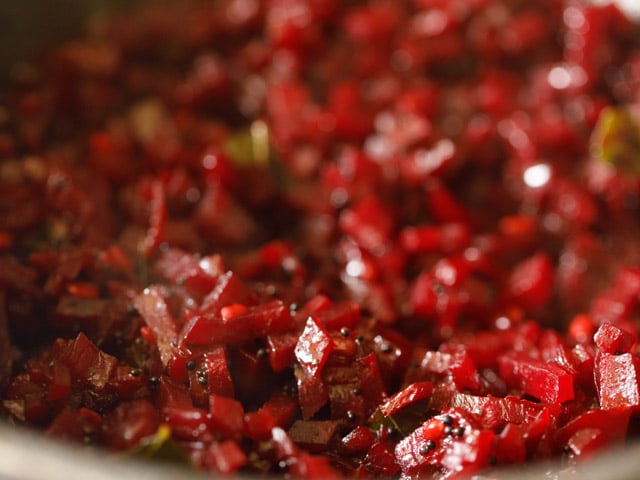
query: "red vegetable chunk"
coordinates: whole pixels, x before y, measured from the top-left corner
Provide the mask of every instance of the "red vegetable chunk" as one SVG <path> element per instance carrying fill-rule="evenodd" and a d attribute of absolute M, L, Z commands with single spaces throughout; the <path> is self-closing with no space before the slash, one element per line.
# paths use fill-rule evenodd
<path fill-rule="evenodd" d="M 561 403 L 574 398 L 573 376 L 561 367 L 555 364 L 516 355 L 506 355 L 499 358 L 500 374 L 512 387 L 520 389 L 546 403 Z"/>

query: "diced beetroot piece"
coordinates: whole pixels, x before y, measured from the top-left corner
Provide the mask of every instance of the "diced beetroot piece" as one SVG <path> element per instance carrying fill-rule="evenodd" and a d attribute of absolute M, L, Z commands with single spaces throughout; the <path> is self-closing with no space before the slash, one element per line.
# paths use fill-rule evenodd
<path fill-rule="evenodd" d="M 440 223 L 452 222 L 469 223 L 469 216 L 467 210 L 446 186 L 440 182 L 434 181 L 428 184 L 425 189 L 425 200 L 430 213 Z"/>
<path fill-rule="evenodd" d="M 360 306 L 355 302 L 351 300 L 347 300 L 330 306 L 324 309 L 315 316 L 328 331 L 337 331 L 344 327 L 351 329 L 355 328 L 359 324 L 361 311 Z"/>
<path fill-rule="evenodd" d="M 148 183 L 148 192 L 144 192 L 148 195 L 148 203 L 150 207 L 149 219 L 149 223 L 147 231 L 141 245 L 142 253 L 148 258 L 155 252 L 162 242 L 164 237 L 164 230 L 167 218 L 167 211 L 165 189 L 162 181 L 155 179 Z"/>
<path fill-rule="evenodd" d="M 310 316 L 315 316 L 333 305 L 333 302 L 326 296 L 322 294 L 317 294 L 310 299 L 301 307 L 296 311 L 295 316 L 296 324 L 301 326 L 305 324 L 307 320 Z"/>
<path fill-rule="evenodd" d="M 210 293 L 206 295 L 202 302 L 201 311 L 206 312 L 218 312 L 221 307 L 232 304 L 237 304 L 252 305 L 256 303 L 255 296 L 246 284 L 240 279 L 238 275 L 229 271 L 218 277 L 215 287 Z"/>
<path fill-rule="evenodd" d="M 187 363 L 190 361 L 194 361 L 194 355 L 191 350 L 183 346 L 181 346 L 172 349 L 171 357 L 166 366 L 167 373 L 172 380 L 182 383 L 186 383 L 189 379 L 189 372 L 187 368 Z"/>
<path fill-rule="evenodd" d="M 637 304 L 637 298 L 626 295 L 622 290 L 606 290 L 600 293 L 592 300 L 589 312 L 595 323 L 599 325 L 609 323 L 617 325 L 624 321 L 630 319 Z"/>
<path fill-rule="evenodd" d="M 395 448 L 396 460 L 400 466 L 404 475 L 413 476 L 419 476 L 433 474 L 443 468 L 447 469 L 443 473 L 468 475 L 488 465 L 494 436 L 493 431 L 480 429 L 472 416 L 457 409 L 450 409 L 443 412 L 447 417 L 450 423 L 451 431 L 460 432 L 453 435 L 444 434 L 444 428 L 440 438 L 434 437 L 432 423 L 427 421 L 398 443 Z"/>
<path fill-rule="evenodd" d="M 111 389 L 122 399 L 132 399 L 138 397 L 136 395 L 146 388 L 146 380 L 144 376 L 133 373 L 131 367 L 120 365 L 116 367 L 111 379 Z"/>
<path fill-rule="evenodd" d="M 275 446 L 277 460 L 292 460 L 298 453 L 298 449 L 290 438 L 285 430 L 279 427 L 274 427 L 271 432 L 271 438 Z"/>
<path fill-rule="evenodd" d="M 193 405 L 199 408 L 207 408 L 209 403 L 210 393 L 208 387 L 206 378 L 203 371 L 196 365 L 196 369 L 188 369 L 188 391 Z"/>
<path fill-rule="evenodd" d="M 336 362 L 340 363 L 341 361 L 345 361 L 345 359 L 353 359 L 357 352 L 357 345 L 354 338 L 346 338 L 341 334 L 336 332 L 332 334 L 332 339 L 333 345 L 332 356 Z"/>
<path fill-rule="evenodd" d="M 375 439 L 374 433 L 368 428 L 362 425 L 355 428 L 344 437 L 341 439 L 341 451 L 348 455 L 355 454 L 369 449 L 372 445 Z"/>
<path fill-rule="evenodd" d="M 303 419 L 309 419 L 329 401 L 327 388 L 321 378 L 312 375 L 305 369 L 299 367 L 295 369 L 298 388 L 298 397 Z"/>
<path fill-rule="evenodd" d="M 333 348 L 333 342 L 328 332 L 321 324 L 319 320 L 313 317 L 309 317 L 302 333 L 299 337 L 294 351 L 296 358 L 301 366 L 312 376 L 319 376 Z"/>
<path fill-rule="evenodd" d="M 432 318 L 438 314 L 441 304 L 441 297 L 447 294 L 447 292 L 441 292 L 438 288 L 439 284 L 433 275 L 430 271 L 422 271 L 414 281 L 410 288 L 409 299 L 412 310 L 417 315 Z"/>
<path fill-rule="evenodd" d="M 213 312 L 194 313 L 185 323 L 182 327 L 178 336 L 179 340 L 178 342 L 183 348 L 187 346 L 208 346 L 213 345 L 212 338 L 221 335 L 218 333 L 222 328 L 223 322 L 218 310 Z"/>
<path fill-rule="evenodd" d="M 555 433 L 554 440 L 558 448 L 562 448 L 569 440 L 574 435 L 579 431 L 585 429 L 597 429 L 603 432 L 606 436 L 607 444 L 612 444 L 624 441 L 627 434 L 628 427 L 632 409 L 627 407 L 620 407 L 609 410 L 594 409 L 587 411 L 577 416 L 570 421 Z"/>
<path fill-rule="evenodd" d="M 627 267 L 620 270 L 617 275 L 614 281 L 613 288 L 614 290 L 618 290 L 632 298 L 638 298 L 640 295 L 640 268 Z"/>
<path fill-rule="evenodd" d="M 596 355 L 594 370 L 595 380 L 600 406 L 604 410 L 609 410 L 621 407 L 640 407 L 640 362 L 638 358 L 630 353 L 615 355 L 600 352 Z"/>
<path fill-rule="evenodd" d="M 259 305 L 252 306 L 237 314 L 223 318 L 221 314 L 206 313 L 195 316 L 186 323 L 181 332 L 180 337 L 182 344 L 199 345 L 206 346 L 228 344 L 239 344 L 246 341 L 272 334 L 284 333 L 293 327 L 293 321 L 288 308 L 280 300 L 275 300 Z"/>
<path fill-rule="evenodd" d="M 338 422 L 334 420 L 321 420 L 317 421 L 311 420 L 299 420 L 294 422 L 288 431 L 288 435 L 295 444 L 304 449 L 310 452 L 320 452 L 326 450 L 329 444 L 334 437 L 338 429 Z"/>
<path fill-rule="evenodd" d="M 491 449 L 494 437 L 494 432 L 490 430 L 473 430 L 468 434 L 464 434 L 464 441 L 455 441 L 453 445 L 441 459 L 442 466 L 453 472 L 464 472 L 464 475 L 470 475 L 488 466 L 490 461 Z"/>
<path fill-rule="evenodd" d="M 164 422 L 170 426 L 174 437 L 185 440 L 201 440 L 210 436 L 209 423 L 209 416 L 206 410 L 194 407 L 178 407 L 173 406 L 169 407 L 165 407 L 162 411 Z"/>
<path fill-rule="evenodd" d="M 596 326 L 592 318 L 586 314 L 578 314 L 573 318 L 568 327 L 567 331 L 570 338 L 577 343 L 584 344 L 592 341 L 594 334 L 596 330 Z"/>
<path fill-rule="evenodd" d="M 111 449 L 117 451 L 127 450 L 135 446 L 144 438 L 152 436 L 157 430 L 160 423 L 160 417 L 155 407 L 147 400 L 142 399 L 121 403 L 112 411 L 105 415 L 103 433 L 106 445 Z"/>
<path fill-rule="evenodd" d="M 67 407 L 62 410 L 51 422 L 45 432 L 45 436 L 48 436 L 75 442 L 81 442 L 87 437 L 91 438 L 95 435 L 99 429 L 86 417 Z"/>
<path fill-rule="evenodd" d="M 517 388 L 546 403 L 561 403 L 574 398 L 573 384 L 573 376 L 560 366 L 520 355 L 511 354 L 499 357 L 498 362 L 501 377 L 513 388 Z"/>
<path fill-rule="evenodd" d="M 117 359 L 105 353 L 96 347 L 94 343 L 82 333 L 79 333 L 75 340 L 68 342 L 60 349 L 58 358 L 69 370 L 73 378 L 91 386 L 98 391 L 102 391 L 107 388 L 118 363 Z"/>
<path fill-rule="evenodd" d="M 451 382 L 450 384 L 442 383 L 436 386 L 433 391 L 430 402 L 430 408 L 436 410 L 444 410 L 448 408 L 454 408 L 468 412 L 481 418 L 483 424 L 493 428 L 502 423 L 510 423 L 521 424 L 530 422 L 537 418 L 543 411 L 547 410 L 554 415 L 558 415 L 560 408 L 560 404 L 542 404 L 511 396 L 500 398 L 489 395 L 483 396 L 457 392 L 456 386 Z"/>
<path fill-rule="evenodd" d="M 423 226 L 415 227 L 411 226 L 403 229 L 399 234 L 398 241 L 402 249 L 409 254 L 432 253 L 441 251 L 442 237 L 442 231 L 440 227 L 436 226 Z"/>
<path fill-rule="evenodd" d="M 573 455 L 583 458 L 608 445 L 607 441 L 607 437 L 602 430 L 594 428 L 586 428 L 577 431 L 567 442 L 567 446 Z"/>
<path fill-rule="evenodd" d="M 48 390 L 47 399 L 50 401 L 56 401 L 61 400 L 67 397 L 71 391 L 71 374 L 69 368 L 65 365 L 59 362 L 54 362 L 51 371 L 51 380 L 48 386 Z"/>
<path fill-rule="evenodd" d="M 72 328 L 79 325 L 86 329 L 90 329 L 104 317 L 108 303 L 106 300 L 93 298 L 82 298 L 70 295 L 65 295 L 60 298 L 56 306 L 53 324 L 58 328 Z"/>
<path fill-rule="evenodd" d="M 532 452 L 543 438 L 551 439 L 557 430 L 556 421 L 556 417 L 552 415 L 549 409 L 544 409 L 535 417 L 529 420 L 527 424 L 524 425 L 524 432 L 523 436 L 525 440 L 527 450 Z"/>
<path fill-rule="evenodd" d="M 360 374 L 360 389 L 366 405 L 369 414 L 373 413 L 378 406 L 385 400 L 385 394 L 384 385 L 380 371 L 379 365 L 375 354 L 371 353 L 358 359 L 357 364 Z"/>
<path fill-rule="evenodd" d="M 504 295 L 506 301 L 514 303 L 527 310 L 537 310 L 546 304 L 551 297 L 554 279 L 554 269 L 552 261 L 545 253 L 538 253 L 516 265 L 510 274 L 506 282 Z"/>
<path fill-rule="evenodd" d="M 363 396 L 358 394 L 360 391 L 356 385 L 350 384 L 339 384 L 337 385 L 328 385 L 327 388 L 329 397 L 331 414 L 333 418 L 343 419 L 350 424 L 354 424 L 366 420 L 371 415 L 371 407 Z"/>
<path fill-rule="evenodd" d="M 383 477 L 387 478 L 392 477 L 398 474 L 400 470 L 400 466 L 397 461 L 394 453 L 393 446 L 381 441 L 377 441 L 372 444 L 367 453 L 364 460 L 364 464 L 368 473 L 369 472 L 376 477 Z"/>
<path fill-rule="evenodd" d="M 389 241 L 394 225 L 394 215 L 387 205 L 380 200 L 377 196 L 370 195 L 363 198 L 351 208 L 343 211 L 339 218 L 339 224 L 341 229 L 355 240 L 357 244 L 370 252 L 374 253 L 381 250 Z"/>
<path fill-rule="evenodd" d="M 404 251 L 410 254 L 415 254 L 434 253 L 439 252 L 448 254 L 460 251 L 468 246 L 471 233 L 467 225 L 463 223 L 447 223 L 436 226 L 428 225 L 413 227 L 407 227 L 402 230 L 399 235 L 398 240 Z"/>
<path fill-rule="evenodd" d="M 159 378 L 155 387 L 156 392 L 155 403 L 160 410 L 164 408 L 175 408 L 188 407 L 192 406 L 191 398 L 185 385 L 177 382 L 162 374 Z"/>
<path fill-rule="evenodd" d="M 147 325 L 153 331 L 161 358 L 165 366 L 169 361 L 172 354 L 174 344 L 177 338 L 177 329 L 175 321 L 170 312 L 160 286 L 152 286 L 147 288 L 140 294 L 134 298 L 134 305 Z"/>
<path fill-rule="evenodd" d="M 210 393 L 228 397 L 234 397 L 234 386 L 228 366 L 226 353 L 223 347 L 216 347 L 204 355 L 204 364 L 207 374 L 207 384 Z"/>
<path fill-rule="evenodd" d="M 3 408 L 14 418 L 22 422 L 27 422 L 35 424 L 40 424 L 46 420 L 50 420 L 51 404 L 47 399 L 47 389 L 43 386 L 33 381 L 30 377 L 29 373 L 24 372 L 14 377 L 9 385 L 6 400 L 3 401 Z"/>
<path fill-rule="evenodd" d="M 235 398 L 241 401 L 245 404 L 259 404 L 269 399 L 276 384 L 276 376 L 270 368 L 267 358 L 262 354 L 260 350 L 256 350 L 253 346 L 247 346 L 247 348 L 232 348 L 228 349 L 229 368 L 235 389 Z"/>
<path fill-rule="evenodd" d="M 286 332 L 286 333 L 270 335 L 267 336 L 267 341 L 269 348 L 269 362 L 274 372 L 280 372 L 291 366 L 295 361 L 295 348 L 298 341 L 298 334 L 295 332 Z"/>
<path fill-rule="evenodd" d="M 433 390 L 433 382 L 419 382 L 417 383 L 413 383 L 395 394 L 379 407 L 384 416 L 390 416 L 409 405 L 418 401 L 429 398 Z"/>
<path fill-rule="evenodd" d="M 386 326 L 378 325 L 375 331 L 376 335 L 373 339 L 372 349 L 376 354 L 381 372 L 388 392 L 398 388 L 400 380 L 404 375 L 412 359 L 413 346 L 410 340 L 400 333 Z"/>
<path fill-rule="evenodd" d="M 542 333 L 538 342 L 538 346 L 540 351 L 540 358 L 546 362 L 554 363 L 562 367 L 569 373 L 576 375 L 575 360 L 562 337 L 556 331 L 547 330 Z"/>
<path fill-rule="evenodd" d="M 340 480 L 342 477 L 331 465 L 327 457 L 310 455 L 304 452 L 300 452 L 291 463 L 289 470 L 294 477 L 296 478 L 312 480 L 322 479 L 331 480 Z"/>
<path fill-rule="evenodd" d="M 447 353 L 436 351 L 427 351 L 420 361 L 420 368 L 426 372 L 440 374 L 450 374 L 460 389 L 468 388 L 473 390 L 479 388 L 480 382 L 480 377 L 470 357 L 464 348 L 454 348 L 451 353 Z"/>
<path fill-rule="evenodd" d="M 194 213 L 194 220 L 205 238 L 210 239 L 220 244 L 231 245 L 244 243 L 256 233 L 257 226 L 249 213 L 238 200 L 221 185 L 212 183 L 205 189 Z M 228 218 L 233 218 L 234 222 L 229 222 Z"/>
<path fill-rule="evenodd" d="M 236 441 L 231 440 L 227 440 L 222 442 L 215 442 L 211 443 L 207 451 L 207 456 L 208 462 L 215 471 L 224 474 L 232 474 L 236 472 L 246 464 L 248 460 L 246 455 Z"/>
<path fill-rule="evenodd" d="M 435 279 L 443 285 L 450 287 L 456 287 L 462 285 L 471 272 L 470 262 L 461 255 L 444 258 L 435 265 L 433 271 Z"/>
<path fill-rule="evenodd" d="M 614 354 L 629 353 L 636 340 L 630 333 L 611 324 L 604 324 L 599 327 L 594 336 L 594 340 L 599 349 L 603 352 L 609 354 Z"/>
<path fill-rule="evenodd" d="M 271 399 L 266 402 L 260 409 L 255 412 L 245 414 L 244 421 L 243 434 L 249 438 L 254 439 L 266 438 L 271 434 L 271 430 L 276 427 L 288 428 L 298 410 L 298 404 L 296 399 L 287 396 L 279 395 L 274 395 Z"/>
<path fill-rule="evenodd" d="M 235 399 L 214 394 L 211 394 L 209 404 L 210 412 L 210 423 L 214 432 L 220 435 L 224 438 L 239 441 L 242 435 L 244 412 L 242 404 Z"/>
<path fill-rule="evenodd" d="M 576 370 L 575 381 L 576 383 L 586 389 L 592 389 L 594 386 L 594 380 L 593 369 L 595 358 L 595 348 L 587 346 L 578 343 L 571 351 L 571 355 L 573 359 L 573 364 Z"/>
<path fill-rule="evenodd" d="M 274 300 L 263 304 L 249 307 L 244 313 L 224 319 L 225 332 L 221 335 L 223 338 L 217 339 L 215 343 L 239 343 L 256 338 L 263 337 L 270 334 L 277 334 L 286 332 L 292 329 L 294 325 L 289 309 L 282 301 Z"/>
<path fill-rule="evenodd" d="M 525 443 L 524 428 L 520 425 L 509 423 L 500 433 L 494 437 L 493 454 L 498 464 L 519 464 L 525 461 L 527 452 Z"/>
<path fill-rule="evenodd" d="M 190 291 L 198 295 L 205 295 L 213 290 L 217 283 L 217 277 L 223 273 L 222 270 L 221 259 L 216 262 L 214 258 L 202 259 L 196 255 L 177 249 L 172 248 L 162 252 L 154 265 L 156 272 L 164 279 L 178 285 L 183 285 Z M 202 268 L 203 263 L 206 268 Z"/>

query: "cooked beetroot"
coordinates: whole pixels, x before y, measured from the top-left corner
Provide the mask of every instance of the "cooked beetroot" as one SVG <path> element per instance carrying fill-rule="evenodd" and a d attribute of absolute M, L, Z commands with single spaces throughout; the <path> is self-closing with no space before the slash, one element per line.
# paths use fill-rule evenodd
<path fill-rule="evenodd" d="M 73 40 L 44 53 L 42 63 L 19 69 L 5 87 L 0 129 L 0 417 L 62 439 L 112 451 L 175 459 L 210 473 L 308 478 L 451 478 L 494 475 L 494 467 L 555 459 L 559 468 L 636 438 L 640 396 L 638 325 L 640 314 L 640 40 L 637 26 L 614 6 L 575 1 L 297 0 L 152 2 L 128 14 L 107 19 L 91 38 Z"/>

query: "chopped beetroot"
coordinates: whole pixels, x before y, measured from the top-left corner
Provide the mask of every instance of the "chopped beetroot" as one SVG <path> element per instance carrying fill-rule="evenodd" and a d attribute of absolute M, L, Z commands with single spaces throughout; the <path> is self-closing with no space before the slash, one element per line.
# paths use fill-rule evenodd
<path fill-rule="evenodd" d="M 505 355 L 498 358 L 500 374 L 511 387 L 521 389 L 530 395 L 544 402 L 551 403 L 561 403 L 574 398 L 573 376 L 557 364 L 549 363 L 519 355 Z"/>
<path fill-rule="evenodd" d="M 358 426 L 341 439 L 342 445 L 342 451 L 348 454 L 353 454 L 364 451 L 370 448 L 375 439 L 375 435 L 369 428 L 362 426 Z"/>
<path fill-rule="evenodd" d="M 60 345 L 58 351 L 58 359 L 69 369 L 74 380 L 80 381 L 85 383 L 98 391 L 102 391 L 108 388 L 109 384 L 118 362 L 116 358 L 105 353 L 97 348 L 84 334 L 80 333 L 75 340 Z"/>
<path fill-rule="evenodd" d="M 606 411 L 620 407 L 638 407 L 640 403 L 640 360 L 634 355 L 627 353 L 616 355 L 601 353 L 596 356 L 594 367 L 595 379 L 600 407 Z"/>
<path fill-rule="evenodd" d="M 309 373 L 301 367 L 297 367 L 295 371 L 297 380 L 298 396 L 303 419 L 309 419 L 323 407 L 329 400 L 327 388 L 324 382 L 319 378 Z"/>
<path fill-rule="evenodd" d="M 204 355 L 204 365 L 206 369 L 208 389 L 213 394 L 234 398 L 234 387 L 228 367 L 228 362 L 225 351 L 223 347 L 214 347 L 212 350 Z"/>
<path fill-rule="evenodd" d="M 296 359 L 295 350 L 298 340 L 298 334 L 295 332 L 285 332 L 285 333 L 269 335 L 267 336 L 267 340 L 269 347 L 269 360 L 271 367 L 275 372 L 279 372 L 294 364 Z"/>
<path fill-rule="evenodd" d="M 535 310 L 546 304 L 551 297 L 554 278 L 554 268 L 551 260 L 545 253 L 539 253 L 517 264 L 506 282 L 505 293 L 507 300 L 513 302 L 522 307 L 528 310 Z"/>
<path fill-rule="evenodd" d="M 134 299 L 134 305 L 147 325 L 153 331 L 162 360 L 165 365 L 168 363 L 172 353 L 172 346 L 175 342 L 177 338 L 177 329 L 175 321 L 172 316 L 164 297 L 159 286 L 153 286 L 147 288 Z"/>
<path fill-rule="evenodd" d="M 267 335 L 284 333 L 293 327 L 293 320 L 287 307 L 279 299 L 267 303 L 239 309 L 226 310 L 227 314 L 226 319 L 222 314 L 222 308 L 216 312 L 195 313 L 193 317 L 185 324 L 180 334 L 181 343 L 194 345 L 209 346 L 227 344 L 239 344 L 249 340 Z"/>
<path fill-rule="evenodd" d="M 311 376 L 319 376 L 333 348 L 333 342 L 328 332 L 319 322 L 319 320 L 313 317 L 309 317 L 303 331 L 299 337 L 294 352 L 299 363 Z"/>
<path fill-rule="evenodd" d="M 152 436 L 156 432 L 160 422 L 160 417 L 154 405 L 147 400 L 142 399 L 124 403 L 122 403 L 105 417 L 105 441 L 110 448 L 116 451 L 126 450 L 135 446 L 143 439 Z"/>
<path fill-rule="evenodd" d="M 160 276 L 165 280 L 178 284 L 182 284 L 188 289 L 200 295 L 205 295 L 212 291 L 216 285 L 218 276 L 224 273 L 223 269 L 222 260 L 218 258 L 206 258 L 202 259 L 197 256 L 178 249 L 171 249 L 162 251 L 155 265 L 155 269 Z"/>
<path fill-rule="evenodd" d="M 419 368 L 427 373 L 446 374 L 451 375 L 455 382 L 461 389 L 466 388 L 474 390 L 478 388 L 480 383 L 480 377 L 470 357 L 464 349 L 457 349 L 451 353 L 427 351 L 419 361 Z"/>
<path fill-rule="evenodd" d="M 500 433 L 494 437 L 494 441 L 493 450 L 496 461 L 501 464 L 521 464 L 526 460 L 527 452 L 526 448 L 524 430 L 522 426 L 517 424 L 509 423 Z"/>
<path fill-rule="evenodd" d="M 0 320 L 0 416 L 10 428 L 24 426 L 99 452 L 101 448 L 131 456 L 181 460 L 206 474 L 310 479 L 357 478 L 446 479 L 501 476 L 503 466 L 525 469 L 541 460 L 552 477 L 581 466 L 582 459 L 637 440 L 640 397 L 640 243 L 640 43 L 637 20 L 625 17 L 615 2 L 474 0 L 229 0 L 221 2 L 148 2 L 101 19 L 99 38 L 76 38 L 50 48 L 0 84 Z"/>
<path fill-rule="evenodd" d="M 614 443 L 623 441 L 627 433 L 631 413 L 631 409 L 627 407 L 619 407 L 608 410 L 600 409 L 594 409 L 581 413 L 567 423 L 555 433 L 555 439 L 556 443 L 561 446 L 565 444 L 578 432 L 585 429 L 593 429 L 602 431 L 606 435 L 607 443 Z"/>
<path fill-rule="evenodd" d="M 214 394 L 211 394 L 209 405 L 210 416 L 209 420 L 213 431 L 224 438 L 239 441 L 242 435 L 244 412 L 242 404 L 238 401 L 232 398 Z"/>
<path fill-rule="evenodd" d="M 333 421 L 297 420 L 288 431 L 288 435 L 295 444 L 304 449 L 311 452 L 316 452 L 325 451 L 336 433 L 338 428 L 338 421 Z"/>
<path fill-rule="evenodd" d="M 602 430 L 593 428 L 586 428 L 576 432 L 567 442 L 567 446 L 572 454 L 578 457 L 584 457 L 596 451 L 600 450 L 603 446 L 607 444 L 607 439 Z"/>
<path fill-rule="evenodd" d="M 461 413 L 457 410 L 452 410 L 447 413 L 447 422 L 452 433 L 455 428 L 455 434 L 448 434 L 443 431 L 440 438 L 432 438 L 429 421 L 419 427 L 397 444 L 395 450 L 396 459 L 404 474 L 412 476 L 429 474 L 433 474 L 443 467 L 448 474 L 470 474 L 483 468 L 488 464 L 494 437 L 493 431 L 479 429 L 473 417 Z"/>
<path fill-rule="evenodd" d="M 216 471 L 222 474 L 232 474 L 242 467 L 247 463 L 247 458 L 245 454 L 238 444 L 232 440 L 227 440 L 219 443 L 217 442 L 212 443 L 209 447 L 207 453 L 208 460 L 214 469 Z"/>
<path fill-rule="evenodd" d="M 379 407 L 381 411 L 386 417 L 392 415 L 403 408 L 415 402 L 429 398 L 433 389 L 433 384 L 430 382 L 418 382 L 410 385 L 398 392 Z"/>
<path fill-rule="evenodd" d="M 252 439 L 257 439 L 266 438 L 270 435 L 273 428 L 280 426 L 288 427 L 292 420 L 294 419 L 298 409 L 297 401 L 293 398 L 281 395 L 275 395 L 256 411 L 245 414 L 244 420 L 243 435 Z"/>
<path fill-rule="evenodd" d="M 594 339 L 595 343 L 602 352 L 610 354 L 615 354 L 628 353 L 631 349 L 636 340 L 630 333 L 611 324 L 602 324 L 595 333 Z"/>

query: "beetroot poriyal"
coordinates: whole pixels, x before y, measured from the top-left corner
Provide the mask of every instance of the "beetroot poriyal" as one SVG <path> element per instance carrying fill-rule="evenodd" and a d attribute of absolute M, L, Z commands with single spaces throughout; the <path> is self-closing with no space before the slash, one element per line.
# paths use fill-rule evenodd
<path fill-rule="evenodd" d="M 640 403 L 640 27 L 613 5 L 593 5 L 571 0 L 224 0 L 157 3 L 94 22 L 87 36 L 49 49 L 38 61 L 14 69 L 0 108 L 0 420 L 87 448 L 182 463 L 211 474 L 281 475 L 291 478 L 457 478 L 493 472 L 500 467 L 551 460 L 561 469 L 637 438 Z"/>

